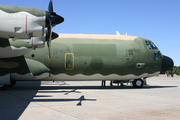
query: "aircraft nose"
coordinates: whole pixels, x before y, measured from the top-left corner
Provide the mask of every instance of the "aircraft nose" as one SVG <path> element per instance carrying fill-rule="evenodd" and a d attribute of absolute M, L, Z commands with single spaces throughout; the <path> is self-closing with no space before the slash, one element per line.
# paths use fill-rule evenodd
<path fill-rule="evenodd" d="M 161 73 L 163 73 L 170 69 L 174 66 L 174 63 L 172 59 L 168 57 L 163 55 L 163 57 L 161 69 Z"/>

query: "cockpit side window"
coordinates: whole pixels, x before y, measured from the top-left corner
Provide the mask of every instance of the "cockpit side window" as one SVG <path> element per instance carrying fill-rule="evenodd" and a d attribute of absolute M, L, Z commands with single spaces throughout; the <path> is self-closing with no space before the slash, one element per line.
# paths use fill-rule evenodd
<path fill-rule="evenodd" d="M 154 60 L 159 60 L 160 58 L 160 53 L 154 53 Z"/>
<path fill-rule="evenodd" d="M 158 49 L 155 44 L 151 42 L 152 46 L 156 49 Z"/>
<path fill-rule="evenodd" d="M 149 43 L 152 49 L 155 49 L 153 45 L 152 45 L 150 41 L 149 42 Z"/>
<path fill-rule="evenodd" d="M 148 49 L 157 49 L 157 48 L 154 43 L 153 43 L 150 41 L 145 41 L 146 44 Z"/>

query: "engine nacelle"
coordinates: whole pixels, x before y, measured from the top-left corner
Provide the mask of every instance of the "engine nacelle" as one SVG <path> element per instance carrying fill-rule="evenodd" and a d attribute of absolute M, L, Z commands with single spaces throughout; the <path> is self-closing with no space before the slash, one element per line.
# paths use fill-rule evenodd
<path fill-rule="evenodd" d="M 28 53 L 34 49 L 39 48 L 43 48 L 45 45 L 46 35 L 45 35 L 41 37 L 33 37 L 30 39 L 21 39 L 14 41 L 12 39 L 0 38 L 0 40 L 2 44 L 0 44 L 0 58 L 9 58 L 16 57 L 24 55 Z"/>
<path fill-rule="evenodd" d="M 45 35 L 41 37 L 33 37 L 29 40 L 20 40 L 26 42 L 31 45 L 33 49 L 40 48 L 46 47 L 45 46 L 46 36 Z"/>
<path fill-rule="evenodd" d="M 7 6 L 0 6 L 0 37 L 5 38 L 25 39 L 29 39 L 32 37 L 40 37 L 44 35 L 44 31 L 46 20 L 46 12 L 38 9 L 33 9 L 31 10 L 31 8 L 17 7 Z M 35 11 L 36 13 L 40 12 L 43 14 L 40 14 L 36 15 Z M 26 9 L 30 10 L 27 12 L 25 11 Z M 33 12 L 29 12 L 29 11 L 32 11 L 34 10 L 34 15 Z M 6 10 L 5 8 L 6 7 Z M 24 8 L 24 11 L 23 10 Z"/>

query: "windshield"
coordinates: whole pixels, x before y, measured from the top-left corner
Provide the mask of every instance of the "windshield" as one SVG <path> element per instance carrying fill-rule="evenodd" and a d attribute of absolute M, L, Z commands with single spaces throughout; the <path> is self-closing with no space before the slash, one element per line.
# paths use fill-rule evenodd
<path fill-rule="evenodd" d="M 158 49 L 154 43 L 150 41 L 146 40 L 145 42 L 147 46 L 148 49 Z"/>

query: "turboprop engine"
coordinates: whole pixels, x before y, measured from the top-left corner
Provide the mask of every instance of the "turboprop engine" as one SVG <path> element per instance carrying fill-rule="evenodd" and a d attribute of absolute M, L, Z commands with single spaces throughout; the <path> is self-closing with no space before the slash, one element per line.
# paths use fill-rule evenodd
<path fill-rule="evenodd" d="M 38 9 L 26 7 L 14 6 L 4 5 L 0 5 L 0 38 L 13 38 L 14 40 L 19 39 L 31 39 L 31 37 L 42 37 L 44 34 L 44 28 L 48 28 L 53 27 L 58 24 L 62 23 L 64 20 L 64 18 L 56 14 L 53 10 L 52 4 L 52 0 L 51 0 L 49 6 L 49 11 L 46 11 Z M 51 32 L 52 31 L 49 31 L 49 35 Z"/>
<path fill-rule="evenodd" d="M 40 37 L 33 37 L 30 39 L 19 39 L 15 41 L 14 41 L 11 39 L 0 38 L 1 43 L 2 43 L 4 44 L 0 44 L 0 58 L 9 58 L 16 57 L 24 55 L 28 53 L 32 50 L 35 50 L 37 48 L 43 48 L 45 46 L 45 42 L 49 40 L 48 35 L 48 31 L 44 36 Z M 52 31 L 52 36 L 51 40 L 56 39 L 59 35 L 53 32 Z"/>
<path fill-rule="evenodd" d="M 31 45 L 34 50 L 37 48 L 43 48 L 45 45 L 45 41 L 48 41 L 48 33 L 43 36 L 41 37 L 33 37 L 30 39 L 24 39 L 20 41 L 23 41 Z M 52 31 L 52 35 L 51 40 L 55 39 L 59 37 L 59 35 L 53 32 Z"/>
<path fill-rule="evenodd" d="M 5 38 L 23 39 L 29 39 L 32 37 L 40 37 L 44 35 L 45 22 L 46 18 L 46 12 L 42 10 L 36 9 L 33 10 L 38 11 L 42 14 L 36 15 L 35 13 L 34 15 L 29 12 L 28 12 L 21 10 L 26 8 L 22 7 L 17 7 L 17 8 L 13 6 L 7 6 L 1 5 L 0 8 L 0 15 L 1 13 L 0 20 L 0 37 Z M 29 8 L 29 9 L 31 12 L 33 8 Z M 14 12 L 11 11 L 15 10 L 14 11 Z"/>

